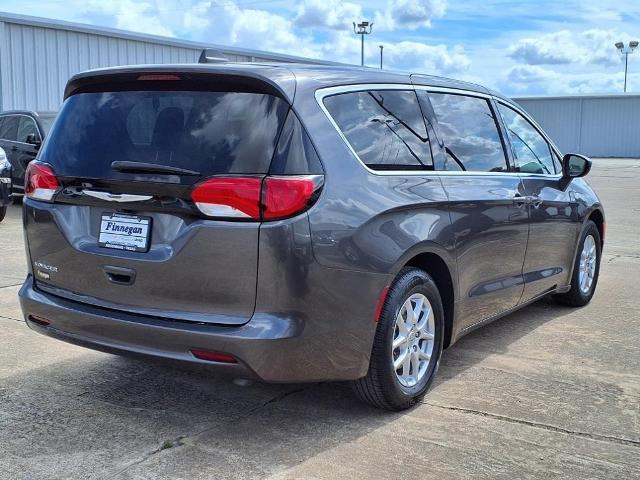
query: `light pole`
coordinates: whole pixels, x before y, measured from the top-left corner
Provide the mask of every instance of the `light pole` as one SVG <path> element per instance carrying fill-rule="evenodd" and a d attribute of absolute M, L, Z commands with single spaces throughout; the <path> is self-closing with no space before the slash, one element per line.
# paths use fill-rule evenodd
<path fill-rule="evenodd" d="M 353 27 L 354 33 L 361 36 L 361 66 L 364 66 L 364 36 L 370 34 L 372 30 L 373 22 L 363 21 L 357 24 L 353 21 Z"/>
<path fill-rule="evenodd" d="M 627 90 L 627 82 L 628 60 L 628 55 L 634 51 L 638 47 L 639 43 L 638 41 L 630 41 L 627 47 L 623 42 L 619 42 L 615 43 L 615 46 L 621 54 L 625 55 L 625 64 L 624 85 L 624 92 L 628 91 Z"/>
<path fill-rule="evenodd" d="M 383 69 L 383 50 L 384 46 L 383 45 L 379 45 L 380 51 L 380 69 Z"/>

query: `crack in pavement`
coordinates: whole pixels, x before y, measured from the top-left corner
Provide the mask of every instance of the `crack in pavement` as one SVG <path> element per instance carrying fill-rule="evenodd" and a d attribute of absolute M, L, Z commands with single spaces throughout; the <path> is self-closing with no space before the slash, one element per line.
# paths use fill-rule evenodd
<path fill-rule="evenodd" d="M 609 264 L 615 260 L 621 258 L 625 258 L 640 259 L 640 255 L 636 254 L 614 254 L 608 259 L 607 263 Z"/>
<path fill-rule="evenodd" d="M 14 284 L 7 285 L 1 286 L 0 285 L 0 289 L 13 287 L 20 286 L 24 283 L 22 282 Z"/>
<path fill-rule="evenodd" d="M 512 417 L 459 407 L 447 406 L 423 401 L 422 404 L 434 407 L 462 413 L 475 415 L 487 418 L 503 421 L 510 423 L 532 427 L 563 434 L 585 438 L 593 440 L 619 444 L 639 448 L 640 446 L 640 441 L 633 440 L 611 436 L 570 430 L 564 428 L 546 424 L 530 421 L 512 418 Z"/>
<path fill-rule="evenodd" d="M 279 402 L 290 396 L 302 392 L 316 384 L 311 384 L 306 386 L 297 388 L 283 392 L 255 407 L 250 409 L 244 414 L 237 417 L 238 418 L 245 418 L 263 409 L 271 404 Z M 156 454 L 167 449 L 160 447 L 146 454 L 141 458 L 127 465 L 118 471 L 108 477 L 108 478 L 115 479 L 130 469 L 145 462 Z M 177 437 L 172 441 L 173 445 L 171 448 L 179 447 L 185 445 L 189 440 L 205 433 L 215 428 L 215 425 L 207 427 L 190 435 L 181 435 Z M 89 392 L 83 392 L 83 394 Z"/>
<path fill-rule="evenodd" d="M 23 319 L 19 319 L 2 315 L 0 315 L 1 320 L 2 319 L 11 320 L 24 323 L 24 321 Z"/>
<path fill-rule="evenodd" d="M 246 417 L 255 413 L 261 410 L 267 406 L 271 404 L 279 402 L 284 399 L 292 395 L 303 392 L 315 384 L 305 387 L 301 387 L 288 391 L 282 392 L 282 393 L 251 409 L 247 412 L 241 417 Z"/>

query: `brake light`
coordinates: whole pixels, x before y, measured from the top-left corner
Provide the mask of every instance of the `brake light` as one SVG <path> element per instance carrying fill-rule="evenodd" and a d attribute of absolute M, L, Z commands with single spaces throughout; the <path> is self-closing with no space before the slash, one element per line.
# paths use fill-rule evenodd
<path fill-rule="evenodd" d="M 45 201 L 51 201 L 60 186 L 60 185 L 51 167 L 44 163 L 33 161 L 28 165 L 25 175 L 26 182 L 25 185 L 25 195 L 29 198 Z"/>
<path fill-rule="evenodd" d="M 321 185 L 320 180 L 322 177 L 318 175 L 306 175 L 308 176 L 274 177 L 266 177 L 263 188 L 264 196 L 263 219 L 268 220 L 290 217 L 306 209 L 309 205 L 316 191 Z"/>
<path fill-rule="evenodd" d="M 214 217 L 229 217 L 260 220 L 260 203 L 262 178 L 256 177 L 218 177 L 206 180 L 198 184 L 192 192 L 191 197 L 200 211 L 206 215 Z"/>
<path fill-rule="evenodd" d="M 303 175 L 301 176 L 267 176 L 264 180 L 260 177 L 215 177 L 205 180 L 194 187 L 191 197 L 196 206 L 201 212 L 210 217 L 243 219 L 248 220 L 272 220 L 290 217 L 299 213 L 310 207 L 323 183 L 323 175 Z"/>
<path fill-rule="evenodd" d="M 136 80 L 143 81 L 175 81 L 182 80 L 180 76 L 172 74 L 144 74 L 138 76 Z"/>

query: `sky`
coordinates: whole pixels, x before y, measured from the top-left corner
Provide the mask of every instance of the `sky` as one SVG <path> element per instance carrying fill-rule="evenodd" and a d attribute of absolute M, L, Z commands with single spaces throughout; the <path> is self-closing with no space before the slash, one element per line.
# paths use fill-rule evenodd
<path fill-rule="evenodd" d="M 353 64 L 360 63 L 360 38 L 353 34 L 352 22 L 365 20 L 373 22 L 372 33 L 366 37 L 365 62 L 371 66 L 379 66 L 379 45 L 384 45 L 384 68 L 445 76 L 479 83 L 512 96 L 617 92 L 623 91 L 624 60 L 613 45 L 618 41 L 640 40 L 640 0 L 614 3 L 603 0 L 484 0 L 376 0 L 365 2 L 333 0 L 206 0 L 0 0 L 0 11 L 33 15 L 216 44 L 271 51 Z M 628 91 L 640 92 L 640 48 L 629 59 Z"/>

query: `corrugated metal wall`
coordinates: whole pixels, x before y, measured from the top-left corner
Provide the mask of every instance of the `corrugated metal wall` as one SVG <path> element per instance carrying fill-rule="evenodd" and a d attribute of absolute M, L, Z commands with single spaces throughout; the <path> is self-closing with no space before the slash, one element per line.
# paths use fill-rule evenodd
<path fill-rule="evenodd" d="M 149 63 L 165 63 L 196 62 L 201 51 L 195 49 L 183 48 L 92 34 L 2 22 L 0 29 L 0 38 L 3 45 L 0 68 L 2 87 L 1 110 L 18 109 L 49 110 L 59 110 L 65 84 L 71 75 L 84 70 L 108 66 Z"/>
<path fill-rule="evenodd" d="M 63 91 L 67 81 L 73 74 L 89 69 L 112 66 L 152 63 L 196 63 L 205 44 L 131 33 L 109 29 L 11 14 L 0 14 L 0 110 L 20 109 L 57 111 L 61 105 Z M 231 61 L 307 61 L 311 60 L 264 52 L 232 48 L 216 48 Z"/>
<path fill-rule="evenodd" d="M 640 158 L 640 95 L 624 94 L 619 95 L 603 95 L 595 96 L 519 98 L 514 99 L 541 125 L 563 152 L 574 152 L 596 157 L 627 157 Z"/>

